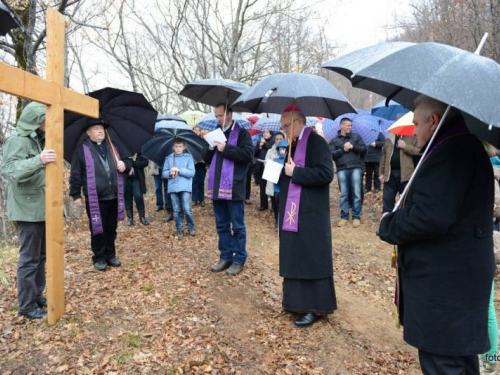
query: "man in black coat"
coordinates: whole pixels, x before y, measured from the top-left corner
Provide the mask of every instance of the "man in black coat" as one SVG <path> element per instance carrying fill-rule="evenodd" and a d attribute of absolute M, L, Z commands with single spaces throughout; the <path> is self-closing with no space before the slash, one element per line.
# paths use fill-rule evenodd
<path fill-rule="evenodd" d="M 394 213 L 384 214 L 380 224 L 379 235 L 384 241 L 398 246 L 398 283 L 399 319 L 404 328 L 404 340 L 418 349 L 422 371 L 426 374 L 479 374 L 478 354 L 485 353 L 490 347 L 488 335 L 488 308 L 495 265 L 492 238 L 493 176 L 491 164 L 479 140 L 469 132 L 461 115 L 453 109 L 438 133 L 411 186 L 403 207 Z M 436 130 L 446 108 L 445 104 L 424 96 L 419 96 L 415 102 L 414 120 L 418 147 L 425 149 L 432 135 Z"/>
<path fill-rule="evenodd" d="M 354 228 L 360 227 L 362 212 L 362 191 L 363 159 L 367 150 L 362 138 L 357 134 L 352 133 L 352 121 L 348 118 L 342 118 L 340 122 L 340 130 L 337 137 L 333 138 L 329 145 L 332 157 L 336 164 L 339 184 L 341 192 L 340 202 L 341 210 L 341 218 L 337 225 L 339 227 L 343 227 L 349 219 L 349 205 L 350 207 L 349 197 L 352 196 L 352 223 Z"/>
<path fill-rule="evenodd" d="M 125 187 L 125 207 L 128 220 L 128 225 L 130 226 L 134 224 L 133 219 L 133 201 L 135 201 L 136 207 L 139 214 L 139 221 L 144 225 L 149 225 L 149 223 L 145 216 L 145 204 L 143 195 L 147 192 L 144 169 L 148 166 L 149 160 L 140 153 L 128 159 L 133 167 L 128 171 Z"/>
<path fill-rule="evenodd" d="M 376 140 L 371 143 L 368 147 L 365 159 L 365 170 L 366 174 L 365 193 L 370 192 L 372 187 L 372 179 L 373 181 L 374 195 L 380 191 L 379 170 L 379 166 L 382 150 L 385 140 L 384 135 L 380 131 Z"/>
<path fill-rule="evenodd" d="M 330 218 L 329 189 L 334 173 L 328 145 L 324 139 L 309 128 L 305 128 L 306 120 L 299 107 L 294 107 L 293 135 L 291 130 L 292 116 L 291 107 L 282 114 L 281 122 L 287 136 L 292 139 L 292 160 L 288 162 L 288 154 L 285 159 L 285 167 L 280 179 L 279 208 L 279 244 L 280 276 L 284 277 L 283 288 L 283 310 L 301 314 L 302 316 L 294 322 L 297 327 L 308 327 L 325 315 L 333 313 L 336 308 L 336 299 L 333 278 L 332 244 Z M 293 198 L 293 191 L 298 192 L 299 201 Z"/>
<path fill-rule="evenodd" d="M 222 103 L 214 107 L 214 113 L 219 125 L 226 136 L 227 142 L 217 142 L 217 147 L 211 150 L 207 149 L 205 153 L 205 162 L 210 165 L 207 189 L 207 194 L 213 201 L 214 212 L 219 241 L 220 261 L 211 267 L 212 272 L 220 272 L 227 269 L 226 274 L 237 275 L 242 271 L 247 258 L 246 243 L 246 229 L 244 219 L 244 204 L 246 188 L 247 169 L 252 161 L 254 150 L 252 140 L 249 132 L 239 127 L 232 119 L 232 110 Z"/>
<path fill-rule="evenodd" d="M 77 147 L 72 157 L 69 194 L 74 200 L 75 204 L 79 207 L 85 205 L 89 220 L 94 267 L 100 271 L 106 270 L 107 266 L 117 267 L 121 264 L 116 256 L 115 243 L 117 232 L 117 221 L 124 219 L 124 188 L 123 175 L 131 169 L 131 162 L 126 158 L 118 144 L 114 145 L 117 157 L 122 159 L 117 161 L 110 145 L 105 138 L 105 129 L 108 125 L 101 119 L 89 119 L 85 130 L 87 137 Z M 81 190 L 85 196 L 85 202 L 82 201 Z"/>

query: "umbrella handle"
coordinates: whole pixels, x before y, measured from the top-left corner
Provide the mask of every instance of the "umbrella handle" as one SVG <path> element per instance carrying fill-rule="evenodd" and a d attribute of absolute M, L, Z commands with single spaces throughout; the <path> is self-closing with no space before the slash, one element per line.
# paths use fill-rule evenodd
<path fill-rule="evenodd" d="M 117 156 L 115 148 L 112 142 L 108 131 L 106 130 L 105 129 L 106 136 L 110 145 L 111 149 L 112 152 L 116 162 L 117 165 L 119 161 L 119 160 Z"/>

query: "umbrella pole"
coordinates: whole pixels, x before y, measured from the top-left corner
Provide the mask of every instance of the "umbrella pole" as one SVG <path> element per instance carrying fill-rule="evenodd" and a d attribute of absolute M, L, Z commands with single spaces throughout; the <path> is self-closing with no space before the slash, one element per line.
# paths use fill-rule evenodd
<path fill-rule="evenodd" d="M 408 183 L 395 206 L 392 212 L 395 212 L 400 206 L 404 200 L 414 179 L 425 159 L 433 143 L 435 138 L 442 126 L 452 106 L 448 106 L 441 119 L 436 130 L 433 134 L 426 149 L 422 155 L 420 161 L 416 167 Z"/>
<path fill-rule="evenodd" d="M 293 134 L 294 120 L 294 116 L 296 101 L 295 97 L 292 101 L 291 123 L 290 126 L 289 146 L 288 155 L 288 163 L 290 163 L 292 159 L 291 156 L 292 148 Z"/>
<path fill-rule="evenodd" d="M 106 130 L 105 129 L 106 136 L 110 145 L 111 149 L 112 152 L 116 162 L 117 165 L 119 161 L 119 160 L 117 156 L 115 148 L 112 142 L 108 131 Z"/>

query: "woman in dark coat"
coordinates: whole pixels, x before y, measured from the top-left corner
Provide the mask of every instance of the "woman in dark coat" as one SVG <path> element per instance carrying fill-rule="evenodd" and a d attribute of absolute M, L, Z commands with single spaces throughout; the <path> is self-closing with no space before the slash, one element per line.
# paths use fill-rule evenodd
<path fill-rule="evenodd" d="M 284 278 L 283 287 L 283 310 L 303 314 L 295 322 L 296 327 L 306 327 L 311 325 L 323 316 L 332 313 L 336 308 L 336 299 L 333 278 L 332 246 L 329 195 L 329 187 L 334 175 L 333 166 L 328 145 L 322 137 L 312 131 L 307 141 L 305 156 L 305 165 L 294 167 L 291 179 L 284 171 L 280 179 L 279 212 L 279 227 L 280 243 L 279 247 L 280 275 Z M 290 181 L 301 186 L 298 220 L 298 232 L 283 230 L 283 224 L 289 216 L 285 217 Z M 305 118 L 301 112 L 297 112 L 298 107 L 294 113 L 294 141 L 292 145 L 292 160 L 296 155 L 297 139 L 305 126 Z M 282 125 L 288 136 L 290 132 L 291 112 L 284 112 L 282 116 Z"/>
<path fill-rule="evenodd" d="M 479 140 L 469 132 L 461 115 L 454 115 L 444 124 L 416 175 L 402 209 L 383 217 L 379 230 L 379 237 L 390 244 L 398 245 L 399 299 L 399 318 L 404 327 L 404 341 L 419 349 L 420 364 L 424 373 L 478 373 L 478 354 L 486 352 L 489 348 L 488 329 L 488 306 L 495 265 L 493 251 L 491 214 L 493 203 L 493 175 L 489 160 Z M 430 137 L 437 127 L 446 106 L 429 98 L 417 99 L 414 119 L 419 147 L 426 148 Z"/>
<path fill-rule="evenodd" d="M 133 200 L 135 201 L 137 210 L 139 214 L 139 220 L 144 225 L 149 225 L 149 223 L 145 217 L 145 205 L 143 196 L 146 192 L 146 186 L 144 169 L 147 167 L 149 162 L 147 158 L 138 153 L 135 159 L 131 158 L 132 168 L 128 173 L 125 188 L 125 207 L 128 219 L 128 225 L 133 225 Z"/>
<path fill-rule="evenodd" d="M 264 163 L 257 161 L 255 166 L 258 177 L 260 192 L 260 205 L 258 209 L 259 211 L 263 211 L 269 208 L 268 200 L 268 196 L 266 195 L 266 191 L 267 180 L 264 180 L 262 177 L 264 169 Z M 263 131 L 263 135 L 260 141 L 255 147 L 255 157 L 261 160 L 265 160 L 266 155 L 268 150 L 271 148 L 274 143 L 273 133 L 268 130 Z"/>

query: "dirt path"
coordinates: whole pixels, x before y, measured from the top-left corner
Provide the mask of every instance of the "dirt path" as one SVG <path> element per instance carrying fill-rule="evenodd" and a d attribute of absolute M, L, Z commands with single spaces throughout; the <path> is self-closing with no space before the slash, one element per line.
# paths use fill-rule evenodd
<path fill-rule="evenodd" d="M 278 274 L 278 241 L 270 212 L 264 213 L 256 211 L 257 194 L 254 188 L 252 205 L 247 207 L 248 248 L 250 256 L 245 271 L 236 278 L 211 273 L 208 268 L 218 257 L 216 232 L 210 206 L 194 208 L 197 237 L 178 240 L 172 223 L 163 224 L 162 213 L 150 213 L 151 226 L 119 227 L 118 251 L 124 266 L 101 273 L 93 270 L 90 260 L 89 241 L 86 222 L 79 222 L 66 237 L 66 263 L 67 313 L 55 327 L 49 327 L 43 322 L 28 322 L 17 316 L 15 293 L 15 263 L 3 264 L 12 281 L 11 285 L 0 285 L 0 374 L 53 373 L 104 374 L 126 373 L 297 374 L 407 374 L 418 373 L 415 351 L 403 342 L 401 331 L 395 328 L 391 315 L 393 274 L 389 266 L 390 249 L 375 237 L 377 214 L 380 210 L 380 202 L 372 196 L 367 196 L 365 202 L 365 223 L 358 229 L 333 227 L 335 278 L 339 307 L 335 314 L 308 329 L 300 330 L 293 327 L 294 316 L 281 312 L 281 279 Z M 332 183 L 332 219 L 338 216 L 338 193 Z M 151 200 L 147 208 L 154 208 Z"/>

